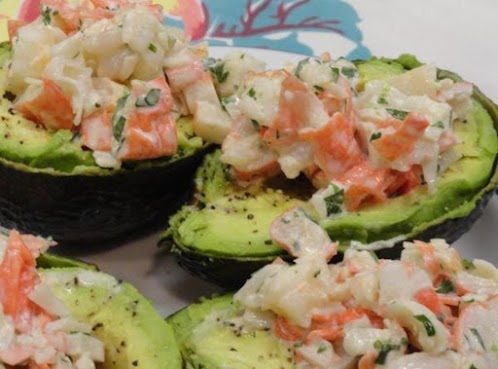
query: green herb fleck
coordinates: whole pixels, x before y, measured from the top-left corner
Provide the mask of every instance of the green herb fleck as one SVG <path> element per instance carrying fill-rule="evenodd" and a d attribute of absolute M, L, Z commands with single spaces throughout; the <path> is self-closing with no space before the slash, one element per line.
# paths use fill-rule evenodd
<path fill-rule="evenodd" d="M 318 85 L 314 85 L 316 86 L 313 86 L 316 91 L 316 92 L 320 93 L 318 92 L 323 92 L 324 90 L 324 88 Z"/>
<path fill-rule="evenodd" d="M 444 129 L 445 127 L 443 122 L 441 121 L 439 121 L 434 124 L 432 126 L 437 128 Z"/>
<path fill-rule="evenodd" d="M 400 120 L 404 120 L 408 114 L 408 112 L 396 109 L 388 108 L 386 108 L 386 111 L 392 116 Z"/>
<path fill-rule="evenodd" d="M 222 63 L 216 63 L 216 64 L 210 67 L 209 68 L 212 74 L 220 84 L 226 81 L 229 75 L 229 72 L 224 70 L 226 64 Z"/>
<path fill-rule="evenodd" d="M 330 216 L 332 214 L 337 214 L 342 212 L 341 204 L 342 205 L 344 201 L 344 190 L 334 185 L 335 193 L 324 198 L 324 200 L 326 207 L 327 212 L 327 216 Z"/>
<path fill-rule="evenodd" d="M 256 98 L 256 90 L 255 92 L 254 88 L 251 87 L 247 93 L 248 96 L 255 100 Z"/>
<path fill-rule="evenodd" d="M 41 11 L 42 21 L 44 25 L 50 25 L 51 23 L 51 11 L 50 7 L 46 6 L 43 6 Z"/>
<path fill-rule="evenodd" d="M 322 270 L 317 270 L 313 275 L 314 278 L 316 278 L 320 275 L 321 271 Z"/>
<path fill-rule="evenodd" d="M 482 337 L 479 332 L 476 328 L 470 328 L 470 332 L 476 337 L 479 343 L 484 350 L 486 350 L 486 348 L 483 341 Z"/>
<path fill-rule="evenodd" d="M 331 69 L 332 82 L 335 83 L 337 83 L 339 78 L 339 73 L 340 73 L 338 68 L 336 67 L 330 67 Z"/>
<path fill-rule="evenodd" d="M 149 50 L 155 53 L 157 52 L 157 48 L 154 44 L 150 43 L 148 47 Z"/>
<path fill-rule="evenodd" d="M 438 293 L 445 294 L 456 291 L 452 283 L 449 279 L 444 279 L 437 290 L 435 291 Z"/>
<path fill-rule="evenodd" d="M 384 342 L 377 340 L 374 344 L 374 348 L 378 351 L 378 355 L 375 361 L 375 363 L 381 365 L 385 364 L 388 355 L 390 351 L 394 350 L 398 350 L 400 349 L 400 345 L 396 345 L 389 342 Z"/>
<path fill-rule="evenodd" d="M 256 130 L 259 130 L 260 128 L 259 122 L 257 120 L 253 119 L 251 119 L 251 122 L 253 126 Z"/>
<path fill-rule="evenodd" d="M 129 94 L 125 94 L 117 101 L 116 108 L 112 119 L 113 133 L 114 138 L 118 141 L 121 141 L 124 127 L 126 120 L 127 119 L 120 114 L 121 111 L 124 107 L 129 96 Z"/>
<path fill-rule="evenodd" d="M 430 337 L 435 335 L 436 334 L 434 326 L 430 320 L 424 315 L 416 315 L 415 318 L 424 325 L 424 327 L 428 336 Z"/>
<path fill-rule="evenodd" d="M 471 369 L 478 369 L 474 364 L 470 364 L 472 365 L 468 368 Z"/>
<path fill-rule="evenodd" d="M 302 70 L 302 69 L 305 65 L 309 63 L 310 59 L 311 58 L 307 58 L 305 59 L 300 61 L 297 66 L 295 72 L 295 76 L 299 78 L 300 78 L 300 74 Z"/>
<path fill-rule="evenodd" d="M 346 77 L 350 79 L 357 75 L 357 73 L 358 73 L 356 68 L 347 67 L 343 67 L 342 69 L 341 67 L 341 73 L 346 76 Z"/>
<path fill-rule="evenodd" d="M 381 132 L 377 132 L 372 134 L 369 141 L 371 142 L 376 140 L 380 138 L 381 138 L 382 134 Z"/>
<path fill-rule="evenodd" d="M 320 344 L 317 350 L 317 353 L 322 353 L 327 350 L 327 347 L 324 343 L 320 343 Z"/>
<path fill-rule="evenodd" d="M 380 104 L 386 105 L 388 102 L 385 97 L 386 96 L 381 95 L 381 97 L 380 95 L 377 101 L 379 105 Z"/>
<path fill-rule="evenodd" d="M 466 259 L 462 259 L 461 263 L 464 268 L 464 269 L 468 270 L 476 268 L 473 262 L 473 261 Z"/>
<path fill-rule="evenodd" d="M 145 96 L 139 97 L 136 101 L 135 106 L 138 107 L 148 107 L 155 106 L 159 100 L 160 98 L 161 90 L 159 89 L 151 89 Z"/>

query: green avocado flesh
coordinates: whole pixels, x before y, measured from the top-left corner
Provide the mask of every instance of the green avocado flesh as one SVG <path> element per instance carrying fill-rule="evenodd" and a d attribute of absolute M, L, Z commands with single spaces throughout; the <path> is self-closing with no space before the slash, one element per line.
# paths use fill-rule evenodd
<path fill-rule="evenodd" d="M 96 175 L 115 174 L 117 170 L 104 169 L 97 166 L 91 152 L 81 148 L 79 136 L 68 130 L 61 130 L 54 132 L 49 131 L 33 122 L 24 118 L 13 110 L 12 102 L 3 96 L 0 100 L 0 161 L 9 165 L 14 165 L 20 169 L 38 172 L 50 172 L 72 174 L 89 174 Z M 191 116 L 177 120 L 178 152 L 173 156 L 150 160 L 124 162 L 122 170 L 144 168 L 164 165 L 194 154 L 198 150 L 205 146 L 201 138 L 194 135 Z M 10 45 L 6 43 L 0 43 L 0 66 L 4 64 L 10 54 Z M 5 73 L 0 69 L 0 78 Z M 0 95 L 4 95 L 4 91 L 0 88 Z"/>
<path fill-rule="evenodd" d="M 238 310 L 232 301 L 232 296 L 228 295 L 203 301 L 192 305 L 171 316 L 167 320 L 172 326 L 187 368 L 192 369 L 218 369 L 227 368 L 250 369 L 254 368 L 277 369 L 286 369 L 295 368 L 289 355 L 288 349 L 269 332 L 265 331 L 258 331 L 246 332 L 227 320 L 236 316 Z"/>
<path fill-rule="evenodd" d="M 63 268 L 39 269 L 40 274 L 53 290 L 56 296 L 64 302 L 71 312 L 73 317 L 92 326 L 95 336 L 102 340 L 105 346 L 105 362 L 99 368 L 111 368 L 124 369 L 128 368 L 167 369 L 180 369 L 182 365 L 181 357 L 178 346 L 171 327 L 154 309 L 152 305 L 131 285 L 119 281 L 109 275 L 91 270 L 67 267 Z"/>
<path fill-rule="evenodd" d="M 496 158 L 498 150 L 498 114 L 494 104 L 475 89 L 471 110 L 465 120 L 455 122 L 454 129 L 461 142 L 456 150 L 463 156 L 439 178 L 435 193 L 429 193 L 426 186 L 421 186 L 405 195 L 391 199 L 382 204 L 363 208 L 356 212 L 346 213 L 320 221 L 321 226 L 326 229 L 332 240 L 340 241 L 340 250 L 344 250 L 352 240 L 365 243 L 388 240 L 392 244 L 404 239 L 431 237 L 446 237 L 451 243 L 470 227 L 471 221 L 464 221 L 472 213 L 481 209 L 481 200 L 485 201 L 498 183 L 498 175 L 496 171 Z M 228 169 L 219 159 L 219 151 L 207 156 L 196 176 L 197 195 L 195 204 L 185 206 L 170 219 L 170 226 L 163 234 L 162 243 L 173 247 L 182 264 L 198 275 L 207 264 L 214 269 L 213 263 L 235 261 L 239 262 L 259 260 L 268 262 L 272 256 L 284 253 L 282 249 L 270 241 L 269 228 L 272 220 L 286 210 L 298 204 L 305 206 L 309 196 L 297 196 L 288 189 L 302 188 L 307 185 L 290 179 L 280 186 L 281 190 L 268 187 L 266 183 L 246 189 L 239 188 L 229 180 Z M 387 78 L 404 72 L 403 65 L 416 66 L 416 60 L 405 55 L 399 62 L 385 59 L 376 59 L 358 64 L 361 84 L 371 79 Z M 445 71 L 439 71 L 439 78 L 449 77 L 458 80 L 457 76 Z M 454 225 L 453 220 L 462 220 L 462 224 Z M 218 270 L 224 268 L 220 263 Z"/>

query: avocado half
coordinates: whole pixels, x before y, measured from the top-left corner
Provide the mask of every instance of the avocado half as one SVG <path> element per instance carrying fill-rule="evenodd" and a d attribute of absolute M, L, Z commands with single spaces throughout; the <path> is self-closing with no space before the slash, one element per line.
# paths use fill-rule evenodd
<path fill-rule="evenodd" d="M 0 101 L 0 224 L 5 227 L 18 229 L 23 232 L 55 237 L 60 244 L 89 245 L 129 235 L 133 231 L 146 229 L 163 223 L 169 214 L 178 208 L 191 188 L 191 179 L 203 156 L 211 147 L 193 134 L 191 118 L 182 118 L 177 123 L 179 150 L 174 156 L 156 159 L 124 163 L 121 169 L 103 169 L 96 165 L 90 151 L 83 150 L 79 144 L 79 137 L 68 130 L 62 130 L 52 133 L 19 115 L 13 110 L 7 94 L 2 93 Z M 3 42 L 0 46 L 0 66 L 7 60 L 10 54 L 10 45 Z"/>
<path fill-rule="evenodd" d="M 287 348 L 279 341 L 275 339 L 271 332 L 263 331 L 246 332 L 237 329 L 234 324 L 225 319 L 236 316 L 238 309 L 232 298 L 232 294 L 210 299 L 205 299 L 198 303 L 189 306 L 169 317 L 167 321 L 173 328 L 175 336 L 178 342 L 182 356 L 187 368 L 199 369 L 204 368 L 214 369 L 223 368 L 247 368 L 288 369 L 295 368 Z"/>
<path fill-rule="evenodd" d="M 273 219 L 291 207 L 304 203 L 310 197 L 309 185 L 300 180 L 273 179 L 269 182 L 247 188 L 238 188 L 229 180 L 228 167 L 220 162 L 218 151 L 207 156 L 197 172 L 195 181 L 197 190 L 193 204 L 185 206 L 169 219 L 169 227 L 163 234 L 160 242 L 163 246 L 170 247 L 181 265 L 194 274 L 223 286 L 233 288 L 240 286 L 252 273 L 279 256 L 289 256 L 269 238 L 269 227 Z M 466 119 L 455 122 L 455 133 L 463 142 L 457 149 L 463 157 L 453 164 L 438 181 L 436 193 L 430 194 L 424 185 L 405 195 L 388 200 L 384 203 L 321 221 L 320 225 L 328 232 L 332 240 L 339 241 L 341 252 L 354 241 L 364 244 L 376 243 L 383 250 L 378 251 L 379 256 L 385 258 L 399 257 L 402 240 L 441 238 L 453 242 L 466 232 L 479 217 L 498 184 L 497 160 L 498 146 L 498 107 L 474 86 L 471 110 Z M 375 58 L 368 61 L 357 62 L 361 81 L 385 78 L 402 73 L 421 64 L 412 56 L 403 56 L 397 59 Z M 449 78 L 461 82 L 460 77 L 450 71 L 438 70 L 438 79 Z"/>
<path fill-rule="evenodd" d="M 76 260 L 68 259 L 50 254 L 46 254 L 37 259 L 38 270 L 43 279 L 49 284 L 56 296 L 64 302 L 75 318 L 91 326 L 95 336 L 104 342 L 105 348 L 105 362 L 97 367 L 104 369 L 135 369 L 139 368 L 156 369 L 182 369 L 182 361 L 178 345 L 171 326 L 156 312 L 151 303 L 142 296 L 133 286 L 122 282 L 107 274 L 97 271 L 95 267 Z M 93 280 L 93 285 L 87 282 Z"/>

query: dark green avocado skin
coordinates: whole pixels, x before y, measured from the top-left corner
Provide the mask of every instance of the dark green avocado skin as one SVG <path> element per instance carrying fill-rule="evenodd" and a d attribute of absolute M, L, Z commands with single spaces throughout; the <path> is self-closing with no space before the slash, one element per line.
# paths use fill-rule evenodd
<path fill-rule="evenodd" d="M 61 245 L 70 245 L 79 247 L 85 244 L 85 248 L 99 247 L 104 244 L 131 236 L 138 231 L 141 233 L 164 224 L 169 216 L 183 201 L 190 192 L 193 174 L 204 154 L 211 149 L 206 146 L 191 155 L 164 165 L 120 171 L 112 175 L 63 175 L 29 171 L 15 165 L 10 165 L 0 161 L 0 224 L 8 228 L 17 229 L 22 232 L 52 237 Z"/>
<path fill-rule="evenodd" d="M 174 242 L 170 239 L 163 239 L 160 243 L 166 247 L 170 247 L 180 265 L 192 274 L 208 281 L 213 282 L 229 290 L 240 288 L 254 271 L 258 270 L 273 260 L 276 256 L 267 256 L 246 258 L 242 257 L 222 255 L 213 256 L 202 253 Z M 417 240 L 428 241 L 433 238 L 444 238 L 450 244 L 457 240 L 472 227 L 482 214 L 489 201 L 498 189 L 488 185 L 481 195 L 474 208 L 466 216 L 457 218 L 444 220 L 427 228 L 415 236 Z M 474 87 L 474 96 L 490 115 L 494 122 L 494 126 L 498 132 L 498 107 L 476 87 Z M 403 240 L 392 247 L 376 251 L 377 255 L 381 258 L 395 259 L 400 257 Z M 438 78 L 450 78 L 456 81 L 462 81 L 461 77 L 449 71 L 439 70 Z M 490 173 L 489 183 L 498 178 L 498 156 L 494 163 L 494 172 Z M 288 260 L 292 259 L 282 250 L 282 258 Z M 335 262 L 342 259 L 342 253 L 331 260 Z M 406 69 L 410 69 L 415 66 L 404 65 Z"/>

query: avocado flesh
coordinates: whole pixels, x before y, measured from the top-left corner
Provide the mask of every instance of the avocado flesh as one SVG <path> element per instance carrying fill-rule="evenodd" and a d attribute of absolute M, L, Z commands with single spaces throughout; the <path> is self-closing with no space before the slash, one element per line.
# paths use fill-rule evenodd
<path fill-rule="evenodd" d="M 53 290 L 56 296 L 64 302 L 71 312 L 73 317 L 92 326 L 95 335 L 105 343 L 105 362 L 97 367 L 105 369 L 112 368 L 124 369 L 129 368 L 145 368 L 178 369 L 182 367 L 182 361 L 172 329 L 155 310 L 151 304 L 133 287 L 126 283 L 122 283 L 107 274 L 79 268 L 40 269 L 40 274 Z M 91 283 L 78 282 L 81 281 L 91 281 Z"/>
<path fill-rule="evenodd" d="M 244 369 L 260 368 L 271 369 L 280 369 L 295 368 L 289 355 L 287 347 L 267 331 L 238 332 L 236 328 L 231 327 L 225 319 L 236 314 L 237 309 L 233 302 L 231 295 L 205 300 L 199 303 L 191 305 L 170 317 L 167 320 L 172 326 L 187 368 L 196 369 L 215 369 L 219 368 Z"/>
<path fill-rule="evenodd" d="M 320 222 L 333 239 L 340 242 L 340 251 L 346 249 L 352 240 L 368 243 L 384 240 L 392 240 L 391 245 L 403 239 L 439 237 L 454 241 L 476 220 L 489 196 L 498 183 L 498 175 L 496 171 L 496 157 L 498 150 L 498 118 L 496 106 L 475 89 L 470 113 L 464 121 L 455 122 L 455 132 L 462 143 L 455 148 L 463 157 L 451 166 L 438 180 L 436 193 L 429 194 L 426 186 L 421 186 L 407 194 L 378 205 L 367 207 L 356 212 L 343 214 Z M 272 209 L 251 208 L 248 200 L 252 202 L 260 194 L 255 194 L 249 199 L 240 199 L 237 203 L 238 208 L 246 209 L 254 217 L 250 220 L 239 217 L 233 222 L 229 216 L 216 207 L 212 210 L 211 205 L 225 202 L 228 196 L 233 196 L 236 188 L 223 173 L 227 172 L 225 165 L 219 161 L 216 153 L 206 157 L 203 166 L 198 170 L 196 184 L 200 194 L 212 187 L 220 188 L 224 191 L 210 191 L 201 210 L 196 204 L 185 207 L 170 219 L 170 226 L 162 236 L 162 243 L 171 245 L 181 264 L 194 273 L 223 285 L 234 287 L 241 284 L 249 274 L 274 258 L 275 253 L 284 253 L 278 246 L 261 244 L 261 240 L 269 240 L 269 228 L 274 216 L 260 217 L 259 211 L 264 212 Z M 401 73 L 400 64 L 394 61 L 389 63 L 376 59 L 371 62 L 363 62 L 358 65 L 360 73 L 360 83 L 364 83 L 370 78 L 388 77 Z M 304 202 L 291 197 L 288 202 L 283 204 L 277 215 L 296 204 L 307 206 Z M 288 194 L 265 194 L 266 204 Z M 445 71 L 439 71 L 440 78 L 449 77 L 458 80 L 454 75 Z M 243 264 L 253 264 L 252 270 L 246 265 L 244 269 L 245 275 L 237 272 Z M 383 254 L 383 257 L 396 256 L 396 248 L 391 254 Z M 256 218 L 260 220 L 256 230 L 254 222 Z M 414 64 L 413 60 L 407 59 L 407 63 Z M 235 274 L 228 275 L 225 269 Z M 251 233 L 257 231 L 257 238 Z M 225 169 L 216 171 L 216 167 Z M 234 262 L 237 266 L 231 267 Z"/>

